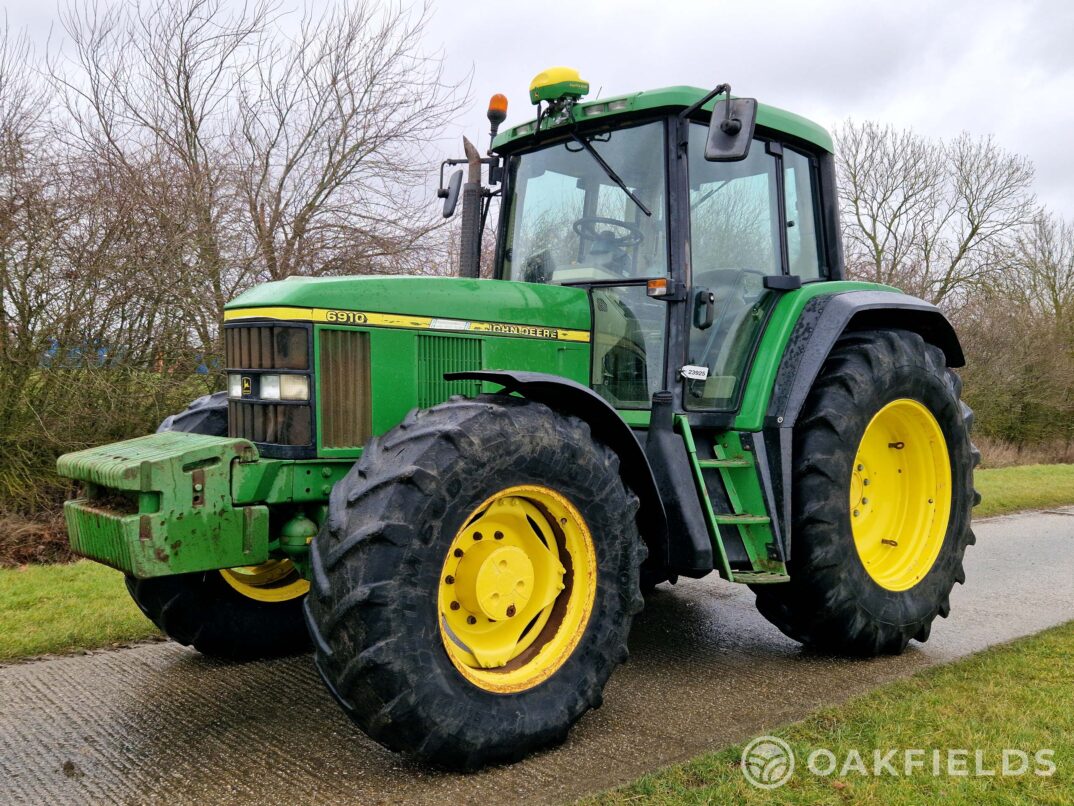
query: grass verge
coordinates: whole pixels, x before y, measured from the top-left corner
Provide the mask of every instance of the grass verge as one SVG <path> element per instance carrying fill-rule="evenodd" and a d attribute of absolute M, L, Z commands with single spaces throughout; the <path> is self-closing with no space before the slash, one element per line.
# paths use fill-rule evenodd
<path fill-rule="evenodd" d="M 593 806 L 628 803 L 861 804 L 892 806 L 942 802 L 947 806 L 989 806 L 993 804 L 1069 804 L 1074 787 L 1074 686 L 1070 685 L 1074 659 L 1074 622 L 988 650 L 962 661 L 929 670 L 856 698 L 841 706 L 821 710 L 805 720 L 771 732 L 791 745 L 797 765 L 789 781 L 775 790 L 758 789 L 746 781 L 740 763 L 743 745 L 722 750 L 644 777 L 630 785 L 585 801 Z M 861 774 L 851 753 L 856 750 L 870 773 L 875 764 L 874 750 L 883 756 L 894 748 L 896 774 Z M 826 776 L 812 774 L 806 765 L 811 753 L 825 748 L 835 754 L 836 771 Z M 1021 775 L 1001 775 L 1004 749 L 1028 752 L 1027 770 Z M 1047 768 L 1034 755 L 1040 749 L 1053 749 L 1054 774 L 1046 777 L 1034 773 Z M 912 767 L 906 775 L 905 749 L 925 750 L 923 768 Z M 950 750 L 968 750 L 966 758 L 953 764 L 966 775 L 946 775 Z M 933 775 L 933 750 L 940 750 L 940 775 Z M 816 756 L 815 767 L 828 767 L 827 756 Z M 1023 762 L 1011 755 L 1010 768 L 1017 769 Z M 978 750 L 983 752 L 980 766 L 975 756 Z M 978 769 L 996 774 L 978 776 Z M 853 765 L 843 773 L 848 758 Z"/>
<path fill-rule="evenodd" d="M 0 661 L 43 654 L 102 647 L 157 635 L 157 629 L 139 610 L 126 591 L 122 573 L 92 562 L 83 561 L 65 565 L 34 565 L 0 570 Z"/>
<path fill-rule="evenodd" d="M 1029 465 L 1023 466 L 978 470 L 975 475 L 975 482 L 978 490 L 982 495 L 982 502 L 974 511 L 974 516 L 978 518 L 1005 514 L 1028 509 L 1041 509 L 1074 504 L 1074 465 Z"/>

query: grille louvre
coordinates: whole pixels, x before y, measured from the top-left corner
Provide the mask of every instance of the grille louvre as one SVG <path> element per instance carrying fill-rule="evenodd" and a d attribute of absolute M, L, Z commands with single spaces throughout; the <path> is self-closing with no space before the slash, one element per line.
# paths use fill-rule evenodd
<path fill-rule="evenodd" d="M 284 369 L 303 370 L 308 369 L 308 332 L 302 326 L 237 326 L 224 329 L 227 367 L 241 370 Z"/>
<path fill-rule="evenodd" d="M 305 446 L 312 443 L 312 426 L 309 405 L 295 405 L 256 403 L 231 400 L 229 404 L 229 436 L 243 438 L 258 443 Z"/>
<path fill-rule="evenodd" d="M 426 408 L 445 401 L 453 395 L 476 396 L 480 390 L 480 381 L 445 381 L 443 377 L 445 373 L 480 369 L 482 365 L 481 356 L 481 339 L 435 335 L 417 335 L 418 407 Z"/>
<path fill-rule="evenodd" d="M 347 448 L 362 447 L 372 434 L 370 384 L 369 337 L 367 333 L 348 330 L 322 330 L 320 334 L 320 420 L 322 445 L 326 448 Z"/>

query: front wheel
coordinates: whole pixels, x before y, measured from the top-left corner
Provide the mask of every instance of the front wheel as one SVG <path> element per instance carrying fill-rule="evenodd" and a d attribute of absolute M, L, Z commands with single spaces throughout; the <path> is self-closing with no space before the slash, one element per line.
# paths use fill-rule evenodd
<path fill-rule="evenodd" d="M 621 481 L 616 453 L 594 440 L 584 422 L 517 398 L 500 395 L 458 400 L 412 414 L 396 429 L 368 444 L 359 462 L 332 491 L 329 518 L 312 547 L 313 588 L 306 607 L 318 668 L 329 688 L 362 730 L 385 746 L 443 766 L 466 769 L 512 759 L 565 737 L 570 726 L 588 709 L 599 705 L 607 677 L 626 656 L 626 640 L 632 617 L 642 607 L 638 573 L 645 553 L 633 518 L 639 502 Z"/>
<path fill-rule="evenodd" d="M 973 485 L 973 470 L 979 456 L 969 439 L 972 413 L 959 399 L 961 385 L 957 375 L 947 368 L 942 352 L 913 333 L 896 329 L 850 334 L 838 341 L 812 389 L 795 428 L 792 540 L 789 583 L 756 587 L 758 610 L 788 636 L 825 651 L 864 656 L 900 653 L 911 639 L 926 641 L 935 617 L 949 615 L 951 588 L 966 579 L 962 562 L 966 547 L 974 542 L 969 516 L 977 498 Z"/>
<path fill-rule="evenodd" d="M 152 578 L 143 580 L 127 577 L 127 588 L 138 607 L 166 635 L 179 643 L 192 646 L 203 654 L 233 660 L 243 660 L 296 654 L 310 649 L 302 611 L 302 602 L 310 586 L 289 559 L 279 558 L 254 566 Z M 172 431 L 222 436 L 227 434 L 227 399 L 225 391 L 196 399 L 184 411 L 168 417 L 158 427 L 158 433 Z"/>
<path fill-rule="evenodd" d="M 258 566 L 176 575 L 139 580 L 128 576 L 126 580 L 128 591 L 141 610 L 161 631 L 180 644 L 192 646 L 202 654 L 229 660 L 246 660 L 284 656 L 308 651 L 309 639 L 302 613 L 302 601 L 310 586 L 288 559 L 268 561 Z"/>

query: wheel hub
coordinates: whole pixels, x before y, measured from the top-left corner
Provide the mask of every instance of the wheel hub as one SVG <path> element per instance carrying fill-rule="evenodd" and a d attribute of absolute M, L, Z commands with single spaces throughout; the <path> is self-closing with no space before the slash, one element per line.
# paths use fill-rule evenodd
<path fill-rule="evenodd" d="M 525 485 L 504 489 L 478 506 L 457 533 L 447 552 L 438 589 L 441 639 L 453 664 L 470 682 L 491 692 L 506 693 L 527 689 L 548 678 L 565 662 L 585 631 L 595 594 L 597 566 L 592 538 L 581 514 L 566 498 L 545 486 Z"/>
<path fill-rule="evenodd" d="M 952 488 L 950 462 L 943 432 L 930 410 L 916 400 L 904 398 L 892 401 L 879 410 L 868 425 L 859 445 L 851 475 L 849 497 L 851 527 L 857 552 L 867 572 L 880 587 L 895 591 L 906 590 L 921 581 L 933 566 L 944 540 L 950 515 Z"/>
<path fill-rule="evenodd" d="M 529 601 L 534 589 L 534 566 L 524 550 L 515 546 L 499 546 L 490 542 L 473 547 L 460 562 L 456 577 L 458 599 L 462 606 L 472 613 L 482 613 L 488 620 L 499 621 L 510 618 L 523 609 Z"/>

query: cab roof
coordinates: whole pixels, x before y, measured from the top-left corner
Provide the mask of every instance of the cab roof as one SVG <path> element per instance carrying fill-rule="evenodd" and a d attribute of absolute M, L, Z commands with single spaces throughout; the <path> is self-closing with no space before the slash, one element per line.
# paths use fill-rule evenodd
<path fill-rule="evenodd" d="M 574 106 L 574 121 L 579 122 L 660 109 L 669 111 L 688 108 L 706 95 L 710 90 L 688 86 L 673 86 L 596 100 L 580 102 Z M 810 143 L 830 153 L 834 150 L 832 137 L 823 127 L 801 116 L 773 106 L 758 103 L 757 126 L 784 133 Z M 534 131 L 536 121 L 532 120 L 506 129 L 497 136 L 493 144 L 495 150 L 513 150 L 512 146 L 528 140 Z M 717 99 L 712 99 L 701 108 L 710 113 Z M 553 126 L 548 128 L 542 127 L 542 131 L 551 131 L 558 127 Z"/>

